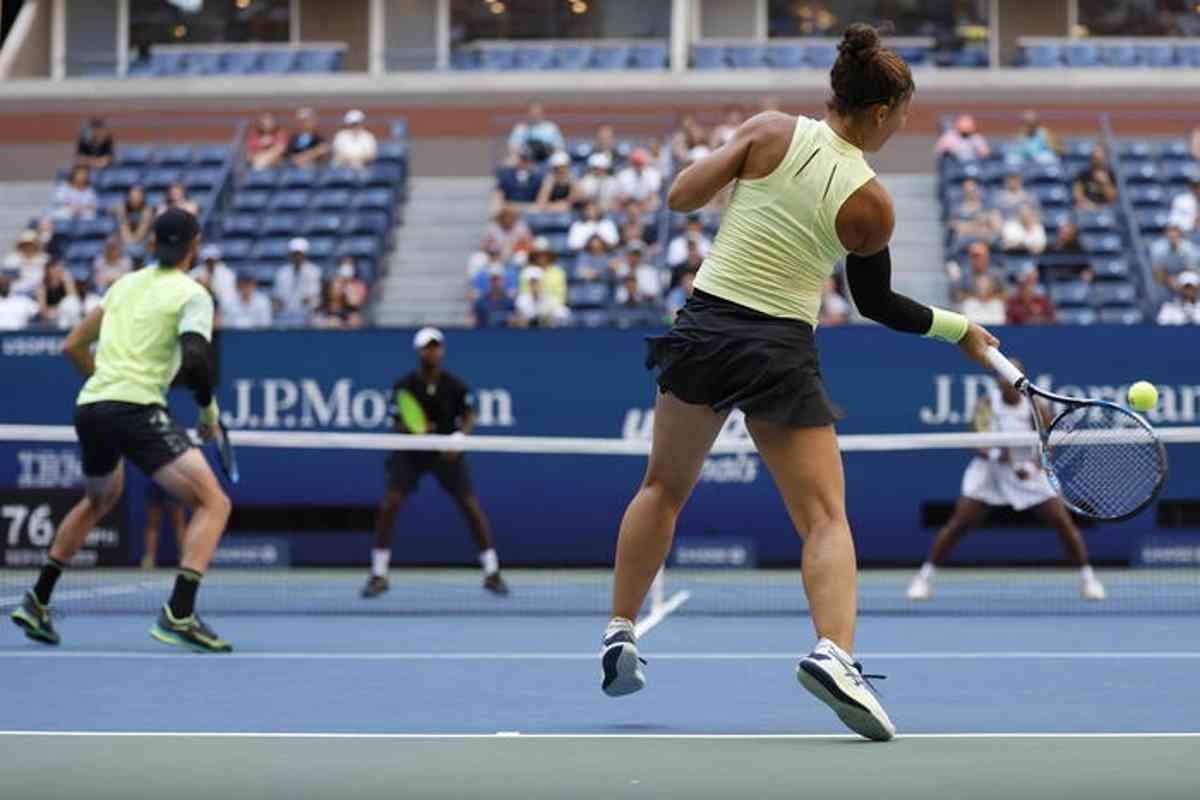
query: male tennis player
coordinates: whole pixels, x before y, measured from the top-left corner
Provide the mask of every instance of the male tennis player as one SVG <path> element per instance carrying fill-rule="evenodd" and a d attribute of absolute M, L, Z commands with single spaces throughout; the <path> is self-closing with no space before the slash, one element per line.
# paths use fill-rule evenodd
<path fill-rule="evenodd" d="M 499 563 L 488 521 L 474 492 L 464 455 L 460 452 L 396 451 L 385 462 L 388 484 L 377 515 L 375 540 L 371 556 L 371 574 L 361 593 L 364 598 L 375 598 L 389 590 L 388 573 L 395 520 L 406 500 L 416 489 L 423 474 L 430 471 L 460 509 L 468 524 L 479 550 L 479 560 L 484 574 L 483 587 L 494 594 L 507 595 L 509 590 L 499 571 Z M 425 433 L 469 435 L 476 417 L 466 384 L 441 367 L 445 353 L 444 336 L 439 329 L 426 327 L 416 333 L 412 344 L 418 356 L 419 368 L 394 382 L 390 406 L 394 416 L 394 429 L 401 433 L 415 433 L 406 424 L 400 411 L 401 397 L 405 393 L 416 399 L 427 422 Z"/>
<path fill-rule="evenodd" d="M 62 521 L 36 584 L 11 616 L 31 639 L 57 645 L 60 639 L 52 624 L 49 609 L 55 584 L 96 523 L 117 504 L 124 487 L 123 458 L 131 461 L 193 512 L 185 534 L 183 552 L 174 588 L 150 634 L 161 642 L 198 651 L 229 652 L 232 648 L 195 614 L 195 601 L 200 582 L 224 530 L 232 506 L 201 453 L 193 447 L 186 431 L 169 417 L 164 396 L 175 375 L 191 389 L 201 410 L 198 427 L 202 439 L 214 436 L 220 410 L 213 396 L 211 342 L 214 306 L 208 291 L 187 274 L 199 249 L 200 229 L 195 217 L 182 209 L 170 209 L 154 221 L 156 263 L 124 276 L 110 287 L 100 306 L 71 330 L 64 347 L 65 355 L 88 380 L 78 396 L 74 422 L 82 453 L 85 495 Z M 94 357 L 90 345 L 99 340 Z"/>
<path fill-rule="evenodd" d="M 1055 530 L 1070 561 L 1080 568 L 1080 592 L 1084 599 L 1094 601 L 1106 599 L 1105 589 L 1089 564 L 1086 547 L 1079 530 L 1041 467 L 1034 449 L 1030 448 L 993 448 L 979 452 L 968 465 L 962 480 L 962 495 L 949 522 L 938 532 L 928 558 L 908 587 L 907 596 L 910 600 L 923 601 L 932 598 L 935 566 L 944 563 L 955 546 L 974 528 L 983 523 L 992 506 L 1008 506 L 1019 512 L 1031 508 L 1040 519 Z M 1041 413 L 1047 427 L 1051 421 L 1048 408 L 1040 401 L 1033 403 L 1007 381 L 1000 381 L 978 400 L 974 415 L 974 426 L 977 431 L 1001 433 L 1035 431 L 1033 413 Z"/>

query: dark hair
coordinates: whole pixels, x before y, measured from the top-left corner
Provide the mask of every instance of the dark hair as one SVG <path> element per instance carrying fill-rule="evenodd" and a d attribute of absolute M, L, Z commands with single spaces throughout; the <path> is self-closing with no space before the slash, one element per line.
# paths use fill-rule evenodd
<path fill-rule="evenodd" d="M 839 54 L 830 74 L 832 96 L 827 104 L 830 110 L 841 115 L 849 115 L 877 104 L 893 105 L 911 95 L 915 88 L 910 67 L 894 50 L 882 46 L 879 33 L 873 26 L 861 22 L 848 26 L 838 47 Z"/>

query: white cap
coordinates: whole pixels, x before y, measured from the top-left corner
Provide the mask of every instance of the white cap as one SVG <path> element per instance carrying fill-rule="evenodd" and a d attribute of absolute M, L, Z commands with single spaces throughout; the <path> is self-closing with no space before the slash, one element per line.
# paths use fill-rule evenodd
<path fill-rule="evenodd" d="M 347 112 L 344 117 L 344 124 L 349 125 L 360 124 L 365 122 L 365 114 L 360 110 L 354 109 Z"/>
<path fill-rule="evenodd" d="M 203 247 L 200 252 L 200 256 L 202 261 L 213 260 L 220 260 L 222 256 L 220 248 L 214 244 L 208 244 Z"/>
<path fill-rule="evenodd" d="M 534 239 L 532 245 L 531 252 L 535 253 L 540 252 L 551 252 L 550 242 L 548 238 L 544 236 L 539 236 Z"/>
<path fill-rule="evenodd" d="M 308 240 L 302 237 L 295 237 L 290 240 L 288 244 L 288 253 L 292 252 L 307 253 L 309 249 L 309 244 Z"/>
<path fill-rule="evenodd" d="M 549 161 L 550 166 L 555 167 L 567 166 L 570 162 L 569 156 L 563 151 L 560 150 L 555 152 L 550 156 Z"/>
<path fill-rule="evenodd" d="M 1177 283 L 1181 286 L 1200 286 L 1200 275 L 1193 271 L 1188 270 L 1181 273 L 1177 279 Z"/>
<path fill-rule="evenodd" d="M 423 349 L 432 343 L 444 344 L 444 335 L 439 329 L 432 327 L 426 327 L 419 330 L 415 335 L 413 341 L 414 350 L 419 350 Z"/>
<path fill-rule="evenodd" d="M 504 277 L 506 272 L 505 267 L 498 264 L 490 266 L 486 273 L 490 276 Z"/>
<path fill-rule="evenodd" d="M 544 270 L 539 267 L 530 267 L 525 270 L 525 277 L 530 281 L 536 280 L 541 281 L 544 277 Z"/>
<path fill-rule="evenodd" d="M 611 159 L 607 152 L 598 152 L 592 154 L 588 159 L 588 164 L 589 168 L 594 168 L 608 170 L 611 166 Z"/>

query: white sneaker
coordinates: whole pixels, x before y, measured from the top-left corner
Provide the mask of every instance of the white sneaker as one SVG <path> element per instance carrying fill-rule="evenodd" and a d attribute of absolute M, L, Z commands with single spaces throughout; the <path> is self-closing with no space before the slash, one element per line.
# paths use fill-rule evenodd
<path fill-rule="evenodd" d="M 932 597 L 933 591 L 932 583 L 929 579 L 918 573 L 911 582 L 906 593 L 907 598 L 912 601 L 924 601 L 928 600 Z"/>
<path fill-rule="evenodd" d="M 1095 576 L 1081 581 L 1081 595 L 1083 599 L 1090 601 L 1101 601 L 1106 599 L 1107 595 L 1106 591 L 1102 583 Z"/>
<path fill-rule="evenodd" d="M 616 630 L 604 639 L 601 655 L 602 673 L 602 691 L 611 698 L 635 693 L 645 687 L 646 679 L 642 666 L 645 662 L 639 655 L 634 634 L 627 630 Z"/>
<path fill-rule="evenodd" d="M 896 730 L 862 671 L 859 663 L 855 662 L 836 645 L 827 639 L 821 639 L 812 652 L 797 665 L 797 679 L 812 694 L 832 708 L 844 724 L 859 735 L 877 741 L 887 741 L 894 737 Z"/>

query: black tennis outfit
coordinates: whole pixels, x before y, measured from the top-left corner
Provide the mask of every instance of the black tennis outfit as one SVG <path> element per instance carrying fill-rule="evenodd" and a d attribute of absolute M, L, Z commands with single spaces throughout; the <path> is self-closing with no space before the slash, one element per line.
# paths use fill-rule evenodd
<path fill-rule="evenodd" d="M 436 381 L 428 384 L 417 370 L 394 382 L 389 404 L 394 415 L 399 392 L 406 390 L 415 397 L 425 413 L 430 429 L 429 434 L 452 434 L 460 429 L 462 421 L 471 409 L 468 387 L 457 377 L 443 370 Z M 410 494 L 416 489 L 423 474 L 431 471 L 445 491 L 457 498 L 469 496 L 473 491 L 464 453 L 453 460 L 441 453 L 429 451 L 397 451 L 388 456 L 385 462 L 389 488 Z"/>

